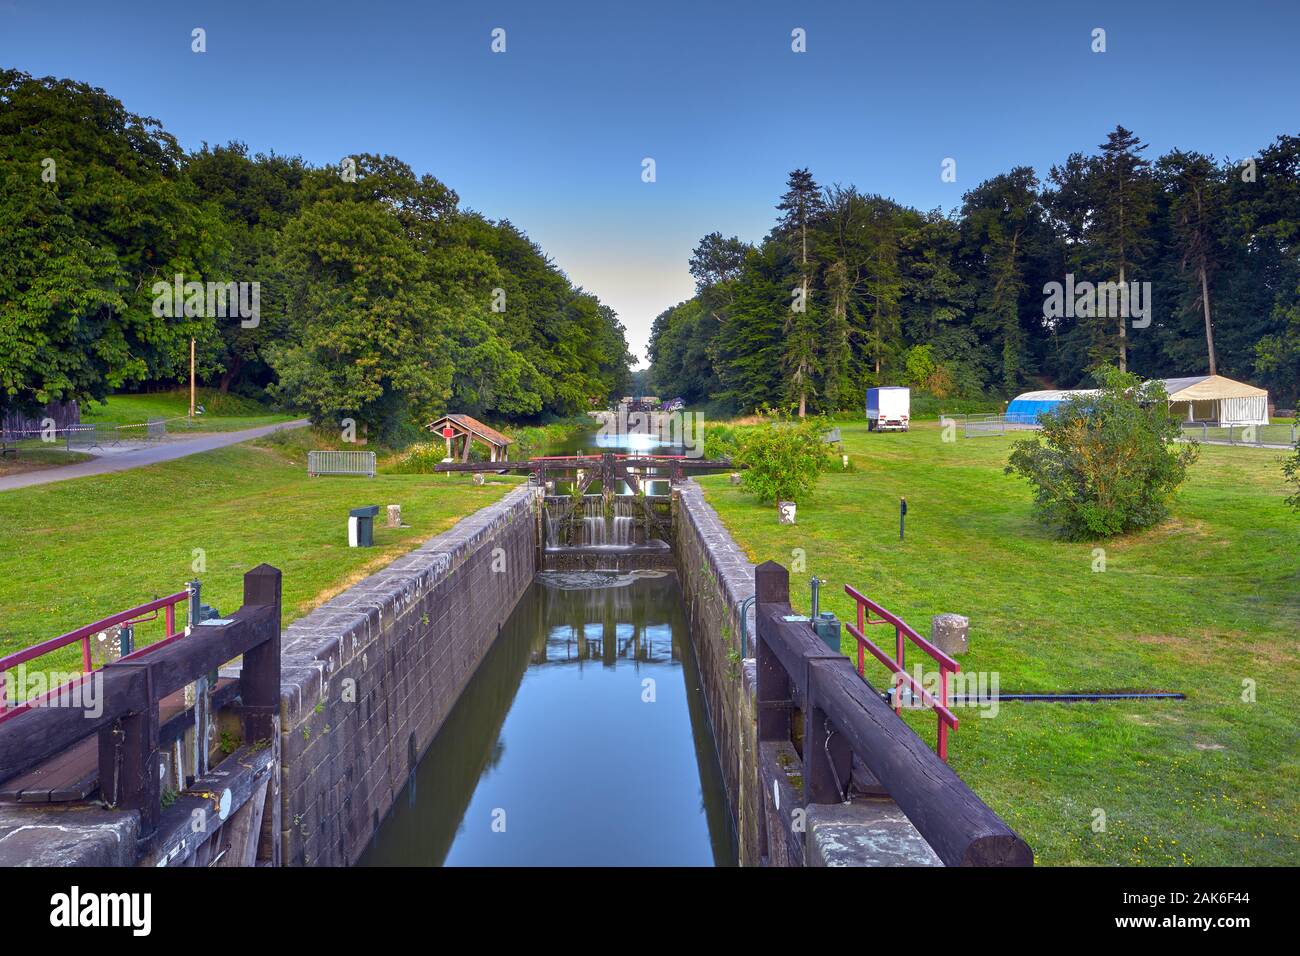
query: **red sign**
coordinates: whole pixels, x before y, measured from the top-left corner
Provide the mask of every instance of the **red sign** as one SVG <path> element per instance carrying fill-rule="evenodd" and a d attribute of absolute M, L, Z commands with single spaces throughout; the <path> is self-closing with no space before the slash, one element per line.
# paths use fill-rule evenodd
<path fill-rule="evenodd" d="M 449 439 L 453 437 L 455 433 L 454 429 L 449 425 L 443 427 L 442 434 L 444 438 Z"/>

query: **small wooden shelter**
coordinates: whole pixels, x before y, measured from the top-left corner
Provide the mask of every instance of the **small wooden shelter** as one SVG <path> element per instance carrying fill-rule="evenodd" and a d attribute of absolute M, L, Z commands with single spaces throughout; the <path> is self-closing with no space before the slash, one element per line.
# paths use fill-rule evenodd
<path fill-rule="evenodd" d="M 465 414 L 447 414 L 426 425 L 427 430 L 442 437 L 447 442 L 448 458 L 460 457 L 461 461 L 468 462 L 471 445 L 477 440 L 488 447 L 491 462 L 507 461 L 508 445 L 513 442 L 508 437 Z"/>

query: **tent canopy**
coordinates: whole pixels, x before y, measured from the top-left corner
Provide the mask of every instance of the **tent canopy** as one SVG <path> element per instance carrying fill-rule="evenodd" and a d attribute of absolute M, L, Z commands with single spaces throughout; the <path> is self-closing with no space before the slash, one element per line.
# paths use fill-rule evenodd
<path fill-rule="evenodd" d="M 1267 391 L 1259 388 L 1218 375 L 1207 375 L 1163 380 L 1170 401 L 1205 401 L 1235 398 L 1267 398 Z"/>

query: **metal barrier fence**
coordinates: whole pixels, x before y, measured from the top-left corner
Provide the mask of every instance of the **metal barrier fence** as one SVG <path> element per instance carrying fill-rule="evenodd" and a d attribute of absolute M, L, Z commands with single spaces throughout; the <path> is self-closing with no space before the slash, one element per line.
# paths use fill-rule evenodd
<path fill-rule="evenodd" d="M 990 435 L 1003 435 L 1010 431 L 1029 431 L 1038 430 L 1040 426 L 1036 422 L 1013 417 L 1009 418 L 1005 415 L 986 415 L 984 416 L 966 416 L 963 421 L 963 437 L 978 437 Z"/>
<path fill-rule="evenodd" d="M 1293 423 L 1278 423 L 1263 425 L 1220 425 L 1216 423 L 1181 423 L 1183 440 L 1195 440 L 1210 443 L 1283 448 L 1296 445 L 1298 426 Z"/>
<path fill-rule="evenodd" d="M 1300 434 L 1300 427 L 1293 423 L 1276 423 L 1265 425 L 1250 425 L 1206 423 L 1181 423 L 1182 439 L 1224 444 L 1282 448 L 1294 446 Z M 1037 422 L 1003 415 L 967 416 L 962 420 L 963 436 L 968 438 L 1036 430 L 1040 428 Z"/>
<path fill-rule="evenodd" d="M 118 434 L 122 440 L 151 442 L 160 441 L 166 436 L 166 426 L 168 419 L 150 418 L 145 422 L 118 426 Z"/>
<path fill-rule="evenodd" d="M 94 423 L 69 426 L 65 432 L 66 450 L 71 451 L 78 449 L 100 448 L 121 444 L 121 433 L 118 425 L 109 423 Z"/>
<path fill-rule="evenodd" d="M 372 478 L 376 476 L 376 453 L 369 451 L 318 450 L 308 452 L 308 472 L 311 477 L 323 475 L 364 475 Z"/>

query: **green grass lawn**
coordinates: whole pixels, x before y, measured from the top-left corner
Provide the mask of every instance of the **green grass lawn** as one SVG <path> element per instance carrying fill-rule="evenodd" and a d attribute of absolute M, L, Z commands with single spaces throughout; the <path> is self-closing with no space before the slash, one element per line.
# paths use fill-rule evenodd
<path fill-rule="evenodd" d="M 232 431 L 292 420 L 300 416 L 277 412 L 251 399 L 231 394 L 222 394 L 215 389 L 201 388 L 196 392 L 196 404 L 204 406 L 205 411 L 191 422 L 186 420 L 167 421 L 168 432 L 209 431 Z M 89 403 L 82 409 L 81 420 L 86 423 L 103 422 L 122 425 L 146 423 L 150 418 L 175 419 L 189 414 L 189 390 L 175 390 L 168 392 L 110 395 L 105 404 Z"/>
<path fill-rule="evenodd" d="M 92 457 L 84 453 L 67 451 L 64 445 L 44 443 L 37 439 L 26 439 L 11 445 L 19 450 L 17 455 L 0 455 L 0 477 L 7 475 L 49 468 L 84 461 Z"/>
<path fill-rule="evenodd" d="M 475 487 L 469 476 L 381 475 L 376 479 L 337 477 L 309 478 L 298 458 L 275 447 L 245 444 L 139 469 L 0 493 L 0 526 L 6 530 L 0 553 L 0 654 L 16 650 L 182 588 L 194 574 L 195 549 L 202 549 L 207 570 L 199 574 L 204 601 L 228 613 L 242 604 L 242 574 L 264 561 L 283 571 L 284 623 L 289 623 L 334 594 L 502 495 L 520 479 L 491 477 L 485 485 Z M 372 503 L 381 507 L 373 549 L 347 547 L 347 510 Z M 40 659 L 47 669 L 71 669 L 81 658 L 74 646 Z M 401 503 L 405 529 L 384 527 L 384 505 Z M 142 645 L 160 637 L 156 622 L 137 631 Z"/>
<path fill-rule="evenodd" d="M 971 651 L 960 658 L 963 671 L 998 673 L 1001 692 L 1171 689 L 1186 693 L 1187 701 L 1058 704 L 1005 702 L 993 718 L 959 708 L 960 728 L 950 741 L 950 761 L 963 778 L 1032 845 L 1041 864 L 1271 865 L 1300 863 L 1300 739 L 1295 714 L 1300 697 L 1300 517 L 1285 507 L 1278 451 L 1205 445 L 1169 521 L 1146 533 L 1100 543 L 1065 543 L 1051 537 L 1032 517 L 1029 487 L 1002 471 L 1014 436 L 941 441 L 937 424 L 906 433 L 868 433 L 862 424 L 840 426 L 855 471 L 834 470 L 822 479 L 816 497 L 798 504 L 798 525 L 778 526 L 774 505 L 760 506 L 721 475 L 702 479 L 708 497 L 751 558 L 791 565 L 803 548 L 807 571 L 792 575 L 792 601 L 806 612 L 811 574 L 830 581 L 822 607 L 852 621 L 852 605 L 841 589 L 848 582 L 928 635 L 930 615 L 947 611 L 969 615 Z M 934 716 L 909 713 L 911 725 L 933 745 Z M 886 670 L 868 656 L 868 677 L 879 688 L 887 687 Z M 907 541 L 898 541 L 899 496 L 908 500 Z M 1105 812 L 1105 832 L 1093 832 L 1095 810 Z M 1097 547 L 1104 548 L 1105 572 L 1093 571 Z M 1241 699 L 1246 681 L 1254 683 L 1256 702 Z M 888 648 L 893 631 L 877 637 Z M 845 654 L 855 646 L 845 633 Z"/>

